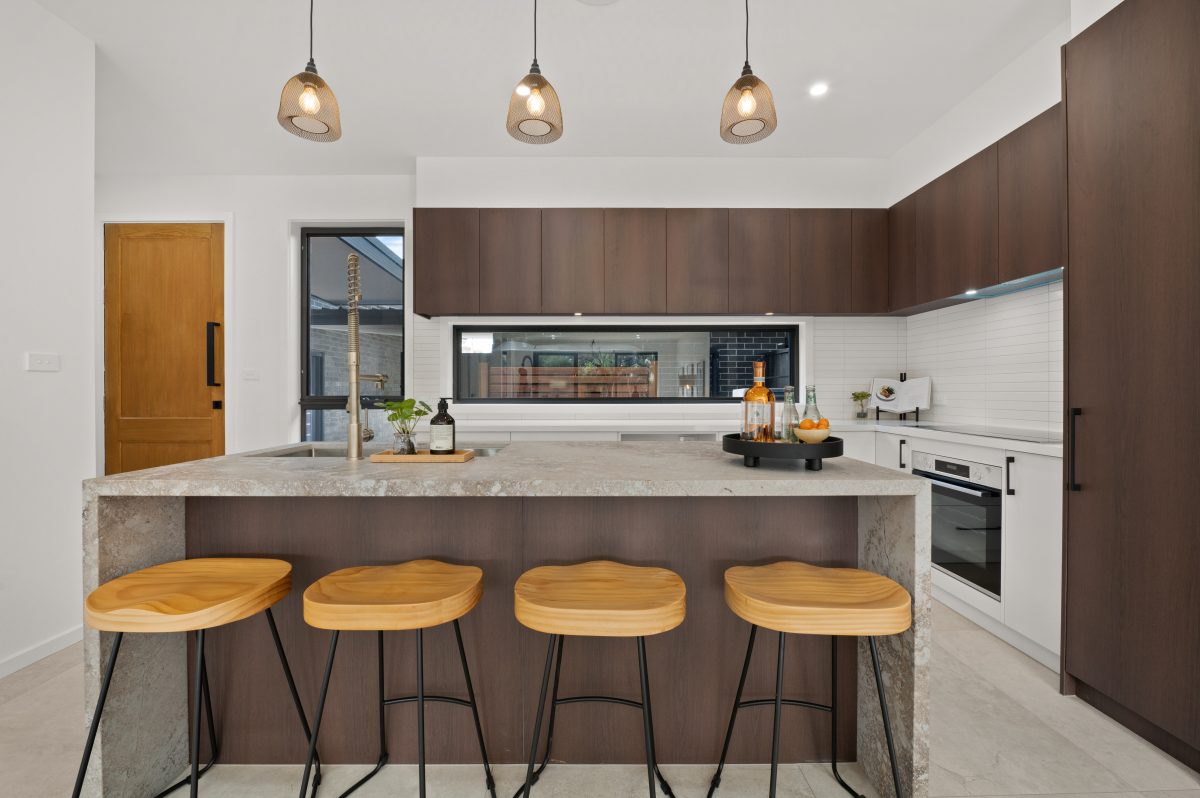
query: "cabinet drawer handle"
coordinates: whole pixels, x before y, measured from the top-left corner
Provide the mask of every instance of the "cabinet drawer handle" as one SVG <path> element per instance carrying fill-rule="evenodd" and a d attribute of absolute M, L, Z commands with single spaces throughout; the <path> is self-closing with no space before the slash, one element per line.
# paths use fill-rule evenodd
<path fill-rule="evenodd" d="M 906 443 L 906 439 L 901 439 L 899 442 L 899 457 L 898 466 L 900 469 L 904 469 L 907 467 L 904 461 L 904 447 Z"/>
<path fill-rule="evenodd" d="M 1015 461 L 1015 457 L 1011 456 L 1006 456 L 1006 495 L 1015 495 L 1016 491 L 1011 486 L 1011 479 L 1012 465 Z"/>
<path fill-rule="evenodd" d="M 1068 472 L 1068 491 L 1077 492 L 1081 491 L 1082 487 L 1077 481 L 1076 470 L 1077 422 L 1078 417 L 1082 414 L 1082 408 L 1070 408 L 1069 415 L 1069 430 L 1070 442 Z"/>

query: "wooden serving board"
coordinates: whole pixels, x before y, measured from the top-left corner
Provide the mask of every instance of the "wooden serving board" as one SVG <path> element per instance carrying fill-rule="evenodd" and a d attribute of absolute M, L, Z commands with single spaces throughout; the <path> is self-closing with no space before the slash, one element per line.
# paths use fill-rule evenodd
<path fill-rule="evenodd" d="M 377 463 L 463 463 L 474 459 L 476 453 L 472 450 L 455 450 L 453 454 L 446 455 L 440 454 L 431 454 L 429 450 L 420 450 L 415 454 L 402 455 L 396 454 L 391 450 L 386 450 L 369 456 L 370 462 Z"/>

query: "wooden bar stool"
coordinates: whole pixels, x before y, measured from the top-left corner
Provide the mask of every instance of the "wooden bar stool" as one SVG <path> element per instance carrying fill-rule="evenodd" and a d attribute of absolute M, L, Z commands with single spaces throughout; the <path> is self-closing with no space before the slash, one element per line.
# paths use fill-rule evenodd
<path fill-rule="evenodd" d="M 449 703 L 472 709 L 487 786 L 492 798 L 496 795 L 458 618 L 472 610 L 481 600 L 483 571 L 478 567 L 450 564 L 432 560 L 416 560 L 394 565 L 353 567 L 333 572 L 310 585 L 304 593 L 304 618 L 310 626 L 333 631 L 299 796 L 305 798 L 340 633 L 344 631 L 376 631 L 378 652 L 378 707 L 379 757 L 375 768 L 343 793 L 346 797 L 370 780 L 387 762 L 385 710 L 390 704 L 417 703 L 419 790 L 421 798 L 426 795 L 424 718 L 425 702 Z M 446 623 L 453 623 L 468 699 L 424 694 L 423 630 Z M 417 695 L 387 699 L 385 694 L 384 631 L 416 630 Z"/>
<path fill-rule="evenodd" d="M 306 740 L 311 738 L 309 726 L 278 631 L 271 607 L 290 593 L 292 565 L 281 560 L 252 558 L 200 558 L 160 564 L 113 579 L 93 591 L 85 600 L 85 622 L 94 629 L 115 633 L 72 796 L 80 795 L 124 633 L 196 632 L 196 645 L 190 750 L 191 774 L 154 797 L 160 798 L 187 784 L 192 797 L 197 796 L 199 779 L 217 759 L 218 743 L 214 725 L 205 656 L 205 633 L 209 629 L 234 623 L 263 611 L 265 615 Z M 210 761 L 201 768 L 199 761 L 200 727 L 202 713 L 206 720 L 211 754 Z"/>
<path fill-rule="evenodd" d="M 837 636 L 864 636 L 868 638 L 897 798 L 901 797 L 899 775 L 875 637 L 902 633 L 911 626 L 911 598 L 905 589 L 887 577 L 854 568 L 828 568 L 786 561 L 763 566 L 736 566 L 725 571 L 725 601 L 733 612 L 751 624 L 748 646 L 720 759 L 707 795 L 711 798 L 719 785 L 738 711 L 745 707 L 773 705 L 775 710 L 769 795 L 775 797 L 778 769 L 781 711 L 782 705 L 806 707 L 832 713 L 832 764 L 835 778 L 842 787 L 857 798 L 862 798 L 837 771 Z M 782 698 L 785 637 L 787 633 L 832 636 L 832 695 L 830 705 Z M 759 626 L 779 632 L 775 697 L 771 699 L 741 700 L 757 632 Z"/>
<path fill-rule="evenodd" d="M 657 765 L 644 637 L 670 631 L 681 624 L 685 616 L 685 585 L 677 573 L 661 568 L 631 566 L 609 561 L 596 561 L 573 565 L 537 567 L 526 572 L 515 582 L 515 614 L 519 622 L 529 628 L 550 635 L 525 782 L 517 792 L 527 798 L 550 759 L 557 705 L 587 702 L 606 702 L 642 709 L 649 793 L 654 798 L 656 776 L 666 796 L 674 795 Z M 616 697 L 589 695 L 560 698 L 558 693 L 562 662 L 563 643 L 565 636 L 636 637 L 641 688 L 641 702 Z M 535 770 L 535 761 L 553 662 L 555 675 L 544 757 Z"/>

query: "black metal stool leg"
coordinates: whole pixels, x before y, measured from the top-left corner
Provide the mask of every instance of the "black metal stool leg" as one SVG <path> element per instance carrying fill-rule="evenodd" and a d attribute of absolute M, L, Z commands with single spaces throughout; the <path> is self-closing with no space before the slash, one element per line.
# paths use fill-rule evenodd
<path fill-rule="evenodd" d="M 385 716 L 386 704 L 384 652 L 384 635 L 383 631 L 377 631 L 377 661 L 378 715 L 379 754 L 375 768 L 367 774 L 361 778 L 338 797 L 345 798 L 365 784 L 378 773 L 387 762 L 389 757 L 386 744 L 386 720 Z"/>
<path fill-rule="evenodd" d="M 654 761 L 653 734 L 649 708 L 649 696 L 644 637 L 638 637 L 637 642 L 644 728 L 644 738 L 645 742 L 649 792 L 650 798 L 655 798 L 656 794 L 656 766 Z"/>
<path fill-rule="evenodd" d="M 650 696 L 651 692 L 649 684 L 649 670 L 647 665 L 645 673 L 647 687 L 644 702 L 645 709 L 648 716 L 651 730 L 650 745 L 654 763 L 655 774 L 666 798 L 676 798 L 668 782 L 662 773 L 658 764 L 652 705 Z"/>
<path fill-rule="evenodd" d="M 719 786 L 738 712 L 753 652 L 758 627 L 752 624 L 750 632 L 746 655 L 741 673 L 719 762 L 708 791 L 707 798 L 711 798 Z"/>
<path fill-rule="evenodd" d="M 119 631 L 115 636 L 104 671 L 104 675 L 91 722 L 71 798 L 79 798 L 83 785 L 108 692 L 124 633 Z"/>
<path fill-rule="evenodd" d="M 281 641 L 271 608 L 266 608 L 265 613 L 276 650 L 283 670 L 286 682 L 290 692 L 307 742 L 311 741 L 312 734 L 304 708 L 297 689 L 290 665 Z M 321 781 L 321 766 L 319 752 L 315 758 L 315 771 L 313 779 L 313 795 Z"/>
<path fill-rule="evenodd" d="M 901 798 L 900 776 L 896 756 L 894 743 L 881 672 L 875 637 L 871 636 L 868 640 L 879 698 L 882 717 L 895 789 L 897 798 Z"/>
<path fill-rule="evenodd" d="M 555 656 L 553 685 L 551 691 L 550 711 L 546 737 L 546 744 L 542 759 L 534 771 L 532 777 L 532 785 L 537 783 L 542 773 L 548 765 L 551 755 L 553 739 L 555 728 L 559 691 L 560 679 L 562 671 L 562 661 L 565 636 L 558 636 L 557 651 Z M 524 783 L 515 793 L 513 798 L 520 796 L 524 793 Z"/>
<path fill-rule="evenodd" d="M 782 689 L 784 665 L 785 642 L 786 636 L 784 632 L 779 632 L 775 701 L 774 702 L 774 726 L 773 735 L 769 794 L 770 798 L 776 798 L 778 768 L 782 706 Z"/>
<path fill-rule="evenodd" d="M 831 664 L 831 730 L 832 748 L 831 757 L 833 773 L 837 782 L 848 792 L 856 798 L 864 798 L 845 781 L 838 770 L 837 747 L 838 725 L 838 650 L 838 636 L 831 636 L 832 651 Z"/>
<path fill-rule="evenodd" d="M 469 700 L 472 711 L 486 777 L 486 786 L 492 798 L 496 798 L 495 785 L 487 753 L 477 704 L 469 669 L 459 622 L 456 618 L 453 623 Z"/>
<path fill-rule="evenodd" d="M 416 629 L 417 688 L 418 757 L 419 798 L 426 798 L 425 736 L 424 714 L 425 706 L 423 656 L 423 629 Z"/>
<path fill-rule="evenodd" d="M 219 751 L 214 722 L 210 689 L 207 670 L 207 660 L 205 659 L 200 675 L 201 688 L 210 748 L 210 760 L 200 768 L 196 776 L 197 780 L 205 774 L 213 765 L 217 758 Z M 182 787 L 192 783 L 193 778 L 189 771 L 188 776 L 173 784 L 164 790 L 154 795 L 153 798 L 163 798 Z M 199 635 L 197 631 L 197 645 L 199 645 Z"/>
<path fill-rule="evenodd" d="M 531 746 L 525 781 L 520 792 L 525 798 L 529 798 L 530 793 L 534 779 L 534 771 L 543 715 L 549 686 L 551 667 L 554 661 L 554 657 L 557 635 L 551 635 L 548 646 L 545 667 L 532 737 Z"/>
<path fill-rule="evenodd" d="M 200 764 L 199 760 L 201 712 L 204 691 L 205 645 L 205 630 L 201 629 L 197 631 L 195 679 L 191 749 L 191 761 L 190 794 L 191 798 L 197 798 Z"/>
<path fill-rule="evenodd" d="M 317 742 L 334 662 L 339 635 L 339 631 L 333 631 L 316 712 L 314 718 L 311 738 L 298 798 L 305 798 L 308 788 L 310 773 L 316 753 Z"/>

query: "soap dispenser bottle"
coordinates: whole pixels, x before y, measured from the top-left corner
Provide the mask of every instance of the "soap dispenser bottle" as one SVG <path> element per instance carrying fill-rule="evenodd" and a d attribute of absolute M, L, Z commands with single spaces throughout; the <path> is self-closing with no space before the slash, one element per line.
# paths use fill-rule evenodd
<path fill-rule="evenodd" d="M 455 422 L 452 416 L 448 412 L 448 402 L 447 398 L 440 398 L 438 405 L 438 412 L 430 421 L 430 453 L 434 455 L 452 455 L 456 449 Z"/>

